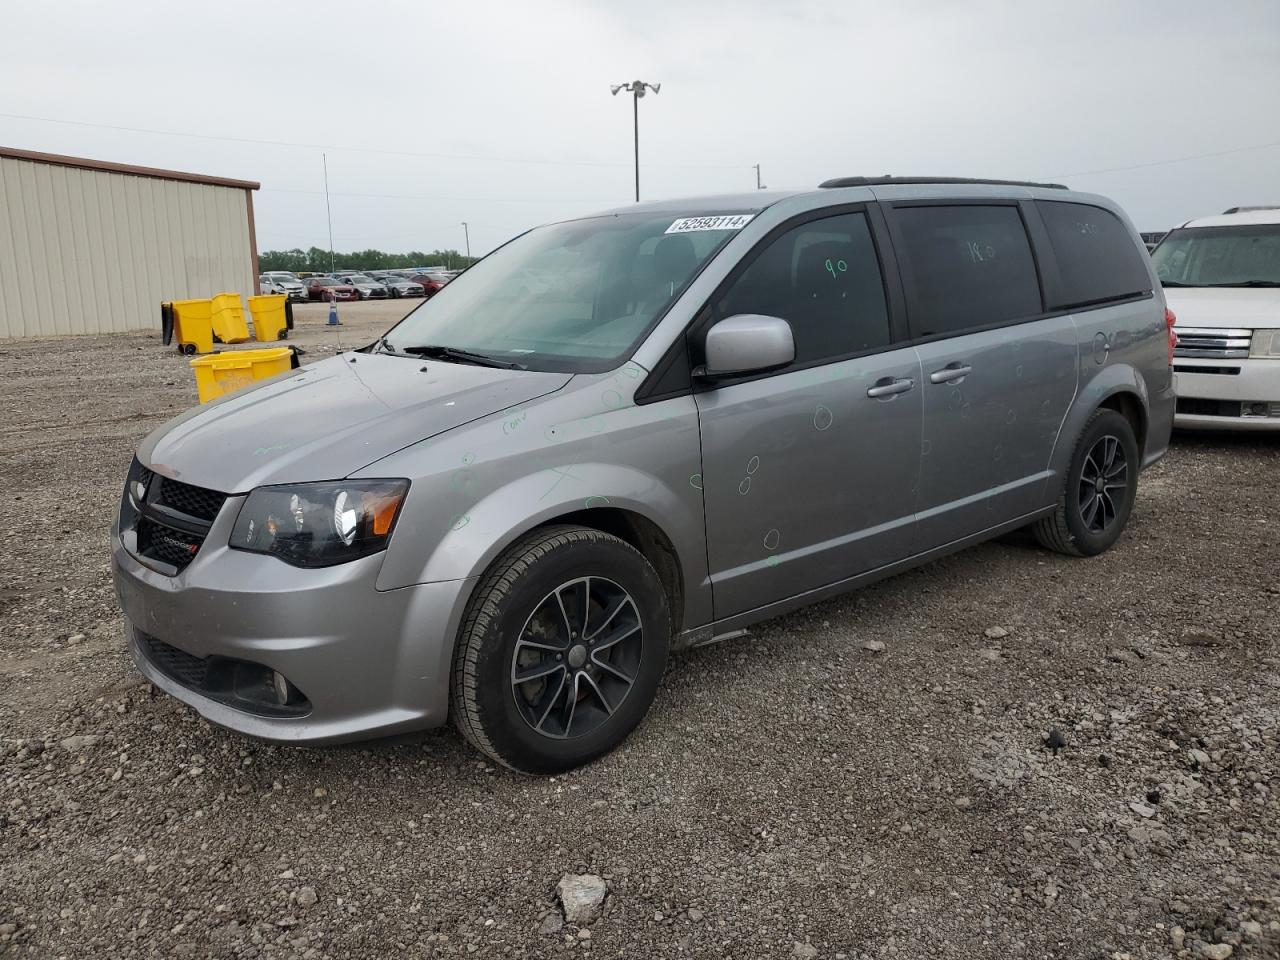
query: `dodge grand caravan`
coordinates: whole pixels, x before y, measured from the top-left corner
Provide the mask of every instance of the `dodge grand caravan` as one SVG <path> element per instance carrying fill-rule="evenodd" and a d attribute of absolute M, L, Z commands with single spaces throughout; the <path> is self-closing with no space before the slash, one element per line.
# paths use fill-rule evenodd
<path fill-rule="evenodd" d="M 1186 428 L 1280 430 L 1280 208 L 1233 208 L 1222 215 L 1195 219 L 1170 232 L 1151 255 L 1171 306 L 1181 318 L 1174 366 L 1178 398 L 1174 424 Z"/>
<path fill-rule="evenodd" d="M 615 747 L 641 720 L 653 700 L 670 651 L 727 637 L 754 623 L 1027 525 L 1047 548 L 1082 557 L 1109 549 L 1131 516 L 1140 470 L 1165 453 L 1173 419 L 1172 319 L 1138 233 L 1110 200 L 1044 185 L 983 181 L 843 178 L 810 190 L 643 204 L 531 230 L 490 254 L 372 344 L 293 371 L 187 412 L 144 439 L 129 472 L 110 546 L 129 648 L 144 675 L 215 722 L 253 736 L 292 742 L 332 742 L 454 722 L 473 745 L 499 762 L 530 772 L 562 771 Z"/>

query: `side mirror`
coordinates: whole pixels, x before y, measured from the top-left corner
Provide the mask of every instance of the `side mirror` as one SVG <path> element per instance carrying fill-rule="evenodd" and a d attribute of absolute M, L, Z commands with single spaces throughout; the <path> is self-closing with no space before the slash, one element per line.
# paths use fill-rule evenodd
<path fill-rule="evenodd" d="M 706 334 L 704 350 L 706 366 L 695 372 L 700 376 L 713 379 L 764 371 L 784 366 L 794 361 L 795 351 L 792 331 L 788 321 L 777 317 L 753 314 L 740 314 L 718 321 Z"/>

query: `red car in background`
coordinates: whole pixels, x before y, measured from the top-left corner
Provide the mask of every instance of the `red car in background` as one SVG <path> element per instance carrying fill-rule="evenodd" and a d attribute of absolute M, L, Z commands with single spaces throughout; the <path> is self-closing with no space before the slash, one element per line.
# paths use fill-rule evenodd
<path fill-rule="evenodd" d="M 430 298 L 452 279 L 452 274 L 442 270 L 440 271 L 426 271 L 410 275 L 409 279 L 423 286 L 426 298 Z"/>
<path fill-rule="evenodd" d="M 341 301 L 351 301 L 358 300 L 359 296 L 355 287 L 330 277 L 312 277 L 306 280 L 308 295 L 311 301 L 328 301 L 332 300 Z"/>

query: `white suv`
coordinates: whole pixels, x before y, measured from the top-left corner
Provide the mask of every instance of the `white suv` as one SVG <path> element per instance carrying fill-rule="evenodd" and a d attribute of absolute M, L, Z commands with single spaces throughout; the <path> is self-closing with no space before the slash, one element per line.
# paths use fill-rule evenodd
<path fill-rule="evenodd" d="M 1175 426 L 1191 428 L 1280 430 L 1280 207 L 1234 207 L 1221 215 L 1195 219 L 1170 232 L 1151 254 L 1169 305 L 1177 317 L 1178 345 L 1174 353 L 1177 400 Z"/>

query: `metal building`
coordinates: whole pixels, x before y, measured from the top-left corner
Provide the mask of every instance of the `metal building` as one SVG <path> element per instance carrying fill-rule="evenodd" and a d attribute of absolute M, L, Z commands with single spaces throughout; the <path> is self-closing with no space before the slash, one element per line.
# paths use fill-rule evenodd
<path fill-rule="evenodd" d="M 167 300 L 209 297 L 220 292 L 256 293 L 258 270 L 252 194 L 260 183 L 97 161 L 0 147 L 0 338 L 118 332 L 159 326 L 159 303 Z"/>

